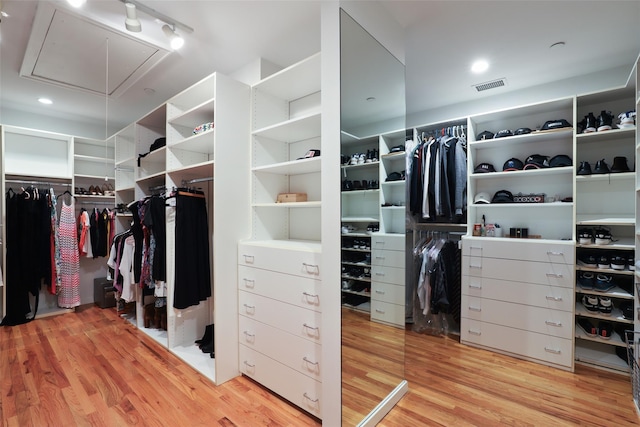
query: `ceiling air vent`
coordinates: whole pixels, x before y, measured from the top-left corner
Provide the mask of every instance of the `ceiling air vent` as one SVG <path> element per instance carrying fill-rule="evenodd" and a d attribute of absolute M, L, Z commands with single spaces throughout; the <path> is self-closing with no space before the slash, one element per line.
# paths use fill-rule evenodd
<path fill-rule="evenodd" d="M 479 92 L 500 87 L 506 86 L 506 78 L 501 78 L 491 81 L 482 83 L 475 85 L 472 86 Z"/>

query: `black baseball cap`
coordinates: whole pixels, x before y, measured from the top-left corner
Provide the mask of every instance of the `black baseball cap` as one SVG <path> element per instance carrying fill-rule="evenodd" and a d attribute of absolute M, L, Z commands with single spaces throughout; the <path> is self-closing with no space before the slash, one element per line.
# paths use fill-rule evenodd
<path fill-rule="evenodd" d="M 531 133 L 532 131 L 531 129 L 526 127 L 521 127 L 523 128 L 518 128 L 514 133 L 514 135 L 523 135 Z"/>
<path fill-rule="evenodd" d="M 475 173 L 483 173 L 496 172 L 496 171 L 493 165 L 489 163 L 480 163 L 475 167 L 474 172 Z"/>
<path fill-rule="evenodd" d="M 572 166 L 572 159 L 567 155 L 555 155 L 549 162 L 549 166 L 552 167 L 557 167 Z"/>
<path fill-rule="evenodd" d="M 513 203 L 513 196 L 511 192 L 507 190 L 501 190 L 497 192 L 496 192 L 493 197 L 491 202 L 494 203 Z"/>
<path fill-rule="evenodd" d="M 526 159 L 525 164 L 523 170 L 531 169 L 549 168 L 548 156 L 544 156 L 539 154 L 533 154 Z"/>
<path fill-rule="evenodd" d="M 546 121 L 544 124 L 541 129 L 542 131 L 547 130 L 551 130 L 569 127 L 573 127 L 572 126 L 568 121 L 564 119 L 559 119 L 561 120 L 554 120 Z"/>
<path fill-rule="evenodd" d="M 512 158 L 508 160 L 503 164 L 503 171 L 513 171 L 522 170 L 524 169 L 524 165 L 522 161 L 516 158 Z"/>
<path fill-rule="evenodd" d="M 494 138 L 494 134 L 491 132 L 485 130 L 477 135 L 476 140 L 481 140 L 492 139 Z"/>
<path fill-rule="evenodd" d="M 500 138 L 504 137 L 513 136 L 513 132 L 509 129 L 499 130 L 495 135 L 494 138 Z"/>

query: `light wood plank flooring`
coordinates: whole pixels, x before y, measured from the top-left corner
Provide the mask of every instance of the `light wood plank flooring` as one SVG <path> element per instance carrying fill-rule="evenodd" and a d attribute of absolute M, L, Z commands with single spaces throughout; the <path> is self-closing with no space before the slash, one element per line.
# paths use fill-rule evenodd
<path fill-rule="evenodd" d="M 95 306 L 85 306 L 73 314 L 39 319 L 26 325 L 0 328 L 0 418 L 4 426 L 216 426 L 318 426 L 317 420 L 277 397 L 247 378 L 239 377 L 217 387 L 110 310 L 103 310 Z M 631 396 L 629 376 L 611 374 L 581 367 L 574 374 L 464 346 L 453 340 L 422 335 L 408 331 L 406 337 L 406 377 L 409 382 L 409 392 L 379 425 L 384 426 L 495 426 L 499 425 L 532 426 L 578 425 L 595 426 L 623 426 L 640 425 Z"/>

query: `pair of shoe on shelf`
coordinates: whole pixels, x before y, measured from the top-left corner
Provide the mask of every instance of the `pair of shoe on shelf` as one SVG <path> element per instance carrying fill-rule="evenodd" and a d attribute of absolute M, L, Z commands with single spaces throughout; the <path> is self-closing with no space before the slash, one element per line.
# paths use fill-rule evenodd
<path fill-rule="evenodd" d="M 595 168 L 592 170 L 590 163 L 586 161 L 582 161 L 577 172 L 577 175 L 605 174 L 612 173 L 616 173 L 629 172 L 631 171 L 627 163 L 627 158 L 623 156 L 614 157 L 614 161 L 612 166 L 610 169 L 604 159 L 598 160 L 595 165 Z"/>
<path fill-rule="evenodd" d="M 195 342 L 199 347 L 203 353 L 209 353 L 211 358 L 215 358 L 214 345 L 214 324 L 210 324 L 205 327 L 205 331 L 201 339 L 196 340 Z"/>
<path fill-rule="evenodd" d="M 88 190 L 83 187 L 74 187 L 75 194 L 82 195 L 107 196 L 115 196 L 115 190 L 112 184 L 106 183 L 101 186 L 99 185 L 91 185 Z"/>
<path fill-rule="evenodd" d="M 145 328 L 151 328 L 151 327 L 164 330 L 167 330 L 167 316 L 166 307 L 156 307 L 155 303 L 145 304 L 143 315 Z"/>

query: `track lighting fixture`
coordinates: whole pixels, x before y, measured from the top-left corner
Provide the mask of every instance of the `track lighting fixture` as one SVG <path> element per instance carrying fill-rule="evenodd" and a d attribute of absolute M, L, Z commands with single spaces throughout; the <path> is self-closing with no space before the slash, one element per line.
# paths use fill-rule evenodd
<path fill-rule="evenodd" d="M 172 28 L 166 24 L 161 28 L 165 34 L 169 39 L 170 43 L 172 49 L 176 50 L 181 48 L 184 43 L 184 39 L 174 31 L 176 30 Z"/>
<path fill-rule="evenodd" d="M 141 32 L 141 23 L 137 16 L 136 6 L 131 3 L 125 3 L 126 13 L 125 26 L 128 31 L 135 32 Z"/>

